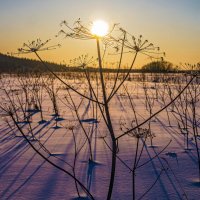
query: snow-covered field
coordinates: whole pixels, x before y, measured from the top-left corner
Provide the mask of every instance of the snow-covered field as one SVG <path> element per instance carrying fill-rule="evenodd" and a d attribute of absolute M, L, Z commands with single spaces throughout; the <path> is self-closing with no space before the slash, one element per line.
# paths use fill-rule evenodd
<path fill-rule="evenodd" d="M 87 199 L 86 195 L 79 185 L 66 171 L 78 179 L 96 200 L 103 200 L 107 198 L 110 179 L 112 159 L 112 143 L 110 135 L 96 102 L 81 97 L 76 93 L 69 90 L 57 80 L 45 77 L 16 77 L 2 76 L 0 83 L 1 116 L 0 121 L 0 199 L 27 200 L 50 200 Z M 200 91 L 199 84 L 194 81 L 175 102 L 134 131 L 120 137 L 126 131 L 145 121 L 148 117 L 168 104 L 184 87 L 190 78 L 181 75 L 171 80 L 169 74 L 166 82 L 152 82 L 152 78 L 148 81 L 126 81 L 109 103 L 109 110 L 114 131 L 118 146 L 115 177 L 112 195 L 112 200 L 126 200 L 133 199 L 133 178 L 135 187 L 135 199 L 158 200 L 174 200 L 183 199 L 196 200 L 200 199 L 200 192 L 198 147 L 200 143 L 200 136 L 199 132 L 200 108 L 199 99 Z M 79 77 L 79 79 L 64 80 L 69 84 L 86 96 L 94 99 L 86 80 Z M 95 78 L 91 82 L 100 102 L 102 102 L 102 91 L 99 83 L 98 92 Z M 113 81 L 106 79 L 107 96 L 113 88 Z M 9 116 L 8 111 L 12 111 L 16 125 Z M 25 139 L 29 139 L 30 145 Z M 25 136 L 20 132 L 19 127 Z M 42 108 L 42 117 L 40 112 Z"/>

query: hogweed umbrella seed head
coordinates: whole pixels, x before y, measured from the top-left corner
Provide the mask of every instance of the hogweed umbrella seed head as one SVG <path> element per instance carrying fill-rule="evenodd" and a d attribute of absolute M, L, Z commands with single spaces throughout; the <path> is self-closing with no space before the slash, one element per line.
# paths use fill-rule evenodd
<path fill-rule="evenodd" d="M 44 46 L 51 40 L 49 39 L 44 42 L 41 41 L 41 39 L 37 39 L 35 40 L 30 42 L 29 40 L 28 43 L 23 43 L 23 47 L 21 48 L 16 49 L 18 50 L 18 53 L 14 53 L 16 54 L 20 54 L 35 53 L 39 51 L 51 50 L 56 49 L 56 48 L 62 46 L 59 44 L 46 47 Z"/>

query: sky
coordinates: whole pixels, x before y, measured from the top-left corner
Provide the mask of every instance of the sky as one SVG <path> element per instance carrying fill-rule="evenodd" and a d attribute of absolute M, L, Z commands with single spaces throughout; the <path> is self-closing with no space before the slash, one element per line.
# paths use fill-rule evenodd
<path fill-rule="evenodd" d="M 103 19 L 111 25 L 117 23 L 130 33 L 136 36 L 142 35 L 151 42 L 161 48 L 161 50 L 166 52 L 166 60 L 167 60 L 177 65 L 181 62 L 194 64 L 200 61 L 200 0 L 108 0 L 103 0 L 99 1 L 93 0 L 0 0 L 0 53 L 17 52 L 17 48 L 22 47 L 23 42 L 31 41 L 40 38 L 46 40 L 55 36 L 61 28 L 60 25 L 61 21 L 65 20 L 71 24 L 79 18 L 86 23 L 99 19 Z M 96 56 L 96 45 L 94 41 L 79 41 L 72 39 L 66 39 L 61 37 L 51 41 L 56 43 L 61 43 L 62 47 L 53 51 L 43 52 L 41 55 L 45 60 L 62 63 L 86 53 Z M 144 64 L 151 61 L 146 57 L 140 56 L 135 67 L 140 67 Z M 124 60 L 125 64 L 129 62 L 129 57 Z M 26 55 L 31 58 L 35 58 L 34 55 Z"/>

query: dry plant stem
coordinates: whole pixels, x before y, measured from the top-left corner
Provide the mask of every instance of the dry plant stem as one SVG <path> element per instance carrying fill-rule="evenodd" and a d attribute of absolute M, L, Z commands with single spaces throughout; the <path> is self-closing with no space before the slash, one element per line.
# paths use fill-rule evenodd
<path fill-rule="evenodd" d="M 135 176 L 136 171 L 138 168 L 143 166 L 150 162 L 156 158 L 168 147 L 172 140 L 158 153 L 156 155 L 146 162 L 139 166 L 138 165 L 144 148 L 146 144 L 146 143 L 147 135 L 143 141 L 142 139 L 143 143 L 140 153 L 138 152 L 139 150 L 139 142 L 140 138 L 138 136 L 137 139 L 136 150 L 134 162 L 132 173 L 132 186 L 133 200 L 137 199 L 136 198 L 136 193 L 135 191 L 136 187 Z M 126 86 L 124 86 L 125 92 L 127 93 L 131 107 L 133 111 L 135 120 L 136 121 L 136 125 L 138 125 L 138 121 L 136 113 L 135 108 L 130 95 Z M 141 199 L 152 189 L 159 179 L 163 171 L 162 169 L 160 173 L 154 182 L 149 188 L 139 199 Z M 136 131 L 138 131 L 137 129 Z"/>
<path fill-rule="evenodd" d="M 115 176 L 116 160 L 117 146 L 114 133 L 110 116 L 109 108 L 106 95 L 106 90 L 104 82 L 102 66 L 102 63 L 100 49 L 99 39 L 97 36 L 96 40 L 97 44 L 98 58 L 99 64 L 100 80 L 103 93 L 103 97 L 105 110 L 106 118 L 107 119 L 108 127 L 112 142 L 112 162 L 111 173 L 109 187 L 107 196 L 107 200 L 110 200 L 112 195 L 112 191 L 113 189 Z"/>
<path fill-rule="evenodd" d="M 59 89 L 56 89 L 55 91 L 54 83 L 54 79 L 51 79 L 50 77 L 50 82 L 46 84 L 45 83 L 45 88 L 48 94 L 53 106 L 53 109 L 55 116 L 56 119 L 59 115 L 59 112 L 57 102 L 57 96 L 58 96 L 57 94 Z M 56 123 L 57 125 L 57 120 Z"/>
<path fill-rule="evenodd" d="M 188 126 L 188 117 L 191 115 L 189 115 L 187 98 L 188 94 L 186 89 L 185 102 L 186 100 L 185 114 L 186 127 L 189 127 Z M 189 132 L 188 128 L 186 128 L 186 144 L 187 150 L 189 147 Z"/>
<path fill-rule="evenodd" d="M 65 82 L 51 70 L 44 62 L 36 51 L 34 52 L 38 58 L 45 67 L 45 68 L 49 69 L 47 70 L 51 72 L 49 73 L 51 73 L 60 81 L 70 89 L 81 96 L 89 100 L 96 102 L 96 101 L 90 98 L 79 92 L 75 89 Z M 101 104 L 103 103 L 99 102 L 97 103 Z"/>
<path fill-rule="evenodd" d="M 178 124 L 180 131 L 181 132 L 183 131 L 180 126 L 179 123 L 179 122 L 182 123 L 183 128 L 187 131 L 186 136 L 187 137 L 186 140 L 186 149 L 189 149 L 189 138 L 188 125 L 187 120 L 188 122 L 187 116 L 187 112 L 188 108 L 186 107 L 188 107 L 187 102 L 187 94 L 186 97 L 183 101 L 180 97 L 180 101 L 177 101 L 177 105 L 175 102 L 173 107 L 173 109 L 175 108 L 178 115 L 178 117 L 177 117 L 174 112 L 172 113 L 174 117 L 175 117 L 177 121 L 179 120 Z M 184 102 L 186 102 L 186 105 L 184 109 L 184 106 Z M 181 113 L 182 113 L 186 116 L 184 118 L 184 115 L 183 117 Z M 170 95 L 170 98 L 172 98 L 172 95 Z M 181 119 L 178 119 L 178 118 L 179 117 Z M 185 133 L 184 136 L 185 138 Z M 185 121 L 184 119 L 185 118 Z"/>
<path fill-rule="evenodd" d="M 97 100 L 99 98 L 99 94 L 98 87 L 99 87 L 98 80 L 98 76 L 96 73 L 96 94 Z M 100 104 L 96 103 L 95 105 L 96 113 L 96 120 L 98 117 L 98 104 L 99 106 L 100 107 L 101 107 Z M 98 127 L 98 126 L 96 123 L 96 132 Z M 97 135 L 97 132 L 96 133 Z"/>
<path fill-rule="evenodd" d="M 6 89 L 2 89 L 5 93 L 8 98 L 9 101 L 11 105 L 12 109 L 16 116 L 17 122 L 19 122 L 19 118 L 16 107 L 14 102 L 11 98 L 9 94 Z M 18 109 L 19 109 L 19 108 L 18 107 Z"/>
<path fill-rule="evenodd" d="M 200 156 L 198 144 L 197 137 L 198 133 L 196 132 L 196 128 L 197 124 L 196 121 L 195 116 L 192 116 L 194 117 L 193 125 L 193 129 L 195 142 L 196 152 L 197 152 L 198 164 L 199 178 L 199 183 L 200 181 Z M 195 111 L 194 110 L 194 115 L 195 115 Z"/>
<path fill-rule="evenodd" d="M 133 168 L 132 179 L 132 188 L 133 200 L 135 200 L 136 196 L 136 193 L 135 188 L 136 190 L 135 186 L 136 182 L 135 184 L 135 173 L 137 161 L 138 152 L 139 144 L 139 137 L 137 137 L 137 141 L 136 148 L 135 153 L 136 151 L 135 156 Z"/>
<path fill-rule="evenodd" d="M 28 139 L 20 127 L 17 123 L 12 113 L 9 113 L 9 114 L 12 119 L 14 123 L 17 127 L 20 132 L 25 139 L 34 151 L 39 155 L 46 161 L 53 166 L 62 171 L 68 175 L 78 183 L 83 190 L 88 196 L 90 199 L 94 200 L 94 198 L 84 185 L 73 175 L 64 169 L 54 163 L 47 158 L 35 148 L 32 144 Z"/>
<path fill-rule="evenodd" d="M 22 112 L 24 117 L 24 120 L 27 119 L 27 123 L 30 120 L 26 117 L 26 111 L 24 110 L 24 108 L 23 108 L 23 102 L 21 102 L 21 100 L 20 100 L 19 96 L 17 95 L 17 99 Z M 22 96 L 22 95 L 21 95 Z M 22 98 L 22 97 L 21 98 Z M 26 99 L 27 100 L 27 99 Z M 26 106 L 25 107 L 26 107 Z"/>
<path fill-rule="evenodd" d="M 103 109 L 99 103 L 98 102 L 98 82 L 97 85 L 97 94 L 95 93 L 90 81 L 89 74 L 88 76 L 87 70 L 85 73 L 87 81 L 88 81 L 89 87 L 90 87 L 93 94 L 96 100 L 96 117 L 97 115 L 97 106 L 98 106 L 101 113 L 101 117 L 102 116 L 105 123 L 108 129 L 109 129 L 109 126 L 105 115 Z"/>
<path fill-rule="evenodd" d="M 146 143 L 147 136 L 146 135 L 144 142 L 143 140 L 143 145 L 139 154 L 139 143 L 140 137 L 138 137 L 140 136 L 136 137 L 136 143 L 135 156 L 133 165 L 132 174 L 132 196 L 133 200 L 137 199 L 136 198 L 136 179 L 135 181 L 136 174 L 136 170 L 142 154 L 144 147 Z M 129 101 L 134 114 L 134 117 L 136 122 L 136 126 L 138 126 L 138 121 L 136 113 L 135 108 L 130 95 L 126 86 L 123 85 L 126 93 L 128 96 Z M 140 130 L 136 130 L 137 132 Z"/>
<path fill-rule="evenodd" d="M 185 120 L 184 119 L 184 124 L 183 128 L 184 127 L 186 131 L 186 147 L 188 150 L 189 142 L 189 138 L 188 123 L 188 118 L 189 116 L 188 113 L 189 115 L 188 110 L 188 100 L 187 98 L 188 94 L 186 89 L 185 97 L 183 101 L 181 99 L 180 103 L 181 101 L 181 106 L 183 111 L 182 112 L 184 116 Z M 185 102 L 185 109 L 184 107 L 182 102 Z M 184 135 L 185 137 L 185 134 Z"/>
<path fill-rule="evenodd" d="M 77 149 L 77 144 L 75 134 L 73 130 L 74 129 L 71 130 L 72 132 L 74 143 L 74 155 L 75 153 L 74 157 L 73 168 L 73 173 L 76 178 L 76 170 L 75 172 L 77 158 L 78 154 Z M 75 179 L 74 182 L 75 180 L 75 185 L 78 196 L 80 197 L 80 193 L 78 187 L 77 181 Z"/>
<path fill-rule="evenodd" d="M 195 91 L 195 95 L 192 99 L 192 109 L 191 107 L 192 113 L 192 126 L 194 138 L 195 144 L 197 155 L 198 165 L 199 181 L 200 183 L 200 155 L 198 143 L 197 139 L 198 133 L 197 124 L 196 113 L 197 115 L 196 110 L 196 105 L 195 105 L 197 101 L 196 96 L 196 89 Z M 192 94 L 191 95 L 192 97 Z"/>
<path fill-rule="evenodd" d="M 93 157 L 92 152 L 91 142 L 89 137 L 83 125 L 79 116 L 79 114 L 75 104 L 69 91 L 70 90 L 67 90 L 70 98 L 73 105 L 74 110 L 77 118 L 82 129 L 87 139 L 89 147 L 90 155 L 90 160 L 93 161 Z"/>
<path fill-rule="evenodd" d="M 132 171 L 132 188 L 133 200 L 135 200 L 136 194 L 136 190 L 135 192 L 136 187 L 135 187 L 136 185 L 135 180 L 136 172 L 137 164 L 139 161 L 141 157 L 141 156 L 145 143 L 144 143 L 141 151 L 139 155 L 139 159 L 138 157 L 139 143 L 140 138 L 138 137 L 136 138 L 137 140 L 135 153 L 135 157 Z M 134 105 L 131 99 L 131 97 L 126 86 L 124 85 L 123 84 L 126 93 L 127 93 L 130 104 L 134 114 L 135 122 L 136 120 L 136 125 L 138 125 L 138 121 Z M 146 138 L 145 139 L 146 141 Z"/>
<path fill-rule="evenodd" d="M 132 111 L 133 111 L 136 124 L 137 127 L 139 125 L 138 120 L 136 113 L 136 111 L 133 103 L 129 92 L 128 91 L 127 87 L 124 85 L 123 84 L 126 94 L 127 92 L 128 97 L 131 107 Z M 138 159 L 137 158 L 135 165 L 134 163 L 135 170 L 139 167 L 137 167 L 138 165 L 143 152 L 144 148 L 146 144 L 147 137 L 147 135 L 143 141 L 143 144 L 139 154 Z M 138 149 L 137 150 L 138 152 Z"/>
<path fill-rule="evenodd" d="M 172 168 L 169 163 L 166 159 L 162 157 L 162 158 L 165 162 L 172 173 L 175 179 L 182 191 L 184 196 L 186 199 L 187 200 L 189 200 L 185 191 L 181 183 L 178 179 Z"/>
<path fill-rule="evenodd" d="M 197 75 L 195 74 L 186 85 L 175 98 L 171 101 L 158 111 L 156 112 L 144 121 L 137 126 L 133 128 L 130 129 L 122 134 L 115 139 L 117 140 L 122 137 L 126 135 L 132 131 L 135 130 L 146 123 L 158 114 L 164 110 L 177 100 L 188 87 L 196 77 Z"/>
<path fill-rule="evenodd" d="M 30 122 L 28 120 L 29 131 L 31 134 L 33 140 L 37 141 L 39 145 L 47 154 L 52 156 L 52 155 L 50 151 L 35 137 L 33 131 L 32 127 Z M 71 168 L 73 169 L 72 165 L 69 164 L 69 163 L 62 159 L 55 156 L 52 157 L 54 157 L 59 160 L 64 162 L 66 164 Z M 24 120 L 28 118 L 28 116 L 26 116 Z M 4 111 L 6 112 L 5 108 Z"/>
<path fill-rule="evenodd" d="M 161 176 L 163 172 L 165 169 L 161 169 L 161 170 L 156 179 L 149 189 L 140 197 L 136 200 L 140 200 L 153 188 Z"/>
<path fill-rule="evenodd" d="M 116 153 L 116 156 L 121 163 L 128 169 L 129 169 L 131 173 L 133 170 L 121 159 Z M 106 141 L 104 137 L 103 138 L 104 142 L 106 145 L 110 150 L 112 153 L 112 150 L 108 143 Z"/>
<path fill-rule="evenodd" d="M 138 54 L 138 51 L 136 51 L 135 55 L 132 62 L 130 67 L 126 75 L 121 82 L 117 87 L 114 91 L 113 89 L 113 91 L 110 95 L 107 100 L 107 103 L 109 103 L 109 102 L 112 98 L 117 92 L 122 85 L 125 81 L 129 75 L 131 71 L 131 69 L 132 69 Z"/>
<path fill-rule="evenodd" d="M 133 200 L 137 199 L 136 198 L 135 185 L 135 173 L 137 169 L 145 165 L 150 162 L 156 158 L 168 147 L 172 140 L 170 140 L 168 144 L 158 153 L 156 153 L 156 155 L 146 162 L 138 166 L 141 156 L 142 153 L 145 145 L 146 145 L 146 141 L 147 137 L 145 137 L 145 139 L 143 141 L 143 145 L 139 155 L 138 156 L 139 143 L 139 139 L 141 138 L 137 138 L 136 151 L 135 155 L 134 164 L 132 172 L 133 172 L 132 177 L 132 186 Z M 128 96 L 130 103 L 131 103 L 131 107 L 133 111 L 136 123 L 137 126 L 138 124 L 138 122 L 136 112 L 131 98 L 126 86 L 124 86 L 124 88 Z M 142 199 L 155 185 L 159 179 L 161 175 L 164 170 L 163 168 L 159 174 L 156 179 L 146 192 L 144 192 L 144 194 L 138 199 Z M 147 99 L 148 100 L 149 96 Z"/>
<path fill-rule="evenodd" d="M 172 127 L 170 118 L 168 109 L 165 109 L 166 111 L 168 122 L 169 126 Z"/>
<path fill-rule="evenodd" d="M 118 78 L 119 74 L 119 73 L 121 66 L 123 55 L 124 48 L 124 44 L 126 37 L 126 31 L 124 34 L 122 45 L 120 56 L 120 58 L 118 68 L 117 74 L 115 79 L 113 89 L 112 89 L 110 94 L 111 96 L 114 90 L 115 90 Z"/>
<path fill-rule="evenodd" d="M 41 121 L 44 121 L 43 110 L 42 109 L 43 95 L 42 96 L 43 92 L 43 87 L 39 87 L 39 83 L 36 87 L 35 89 L 34 87 L 33 93 L 39 106 L 39 109 Z"/>
<path fill-rule="evenodd" d="M 108 128 L 108 124 L 106 118 L 104 114 L 103 109 L 101 106 L 101 105 L 98 100 L 98 85 L 97 88 L 97 96 L 96 93 L 95 94 L 94 90 L 91 83 L 89 75 L 87 71 L 85 71 L 85 75 L 90 89 L 91 90 L 93 95 L 94 95 L 96 103 L 98 106 L 100 111 L 105 123 L 106 123 L 106 124 Z"/>

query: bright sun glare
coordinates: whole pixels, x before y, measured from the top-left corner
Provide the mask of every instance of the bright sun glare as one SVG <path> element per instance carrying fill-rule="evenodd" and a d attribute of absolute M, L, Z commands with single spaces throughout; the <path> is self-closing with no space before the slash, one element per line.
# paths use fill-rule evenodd
<path fill-rule="evenodd" d="M 109 28 L 107 23 L 105 21 L 101 20 L 96 20 L 98 21 L 94 21 L 91 29 L 91 33 L 94 35 L 101 37 L 105 36 L 108 32 L 108 28 Z"/>

